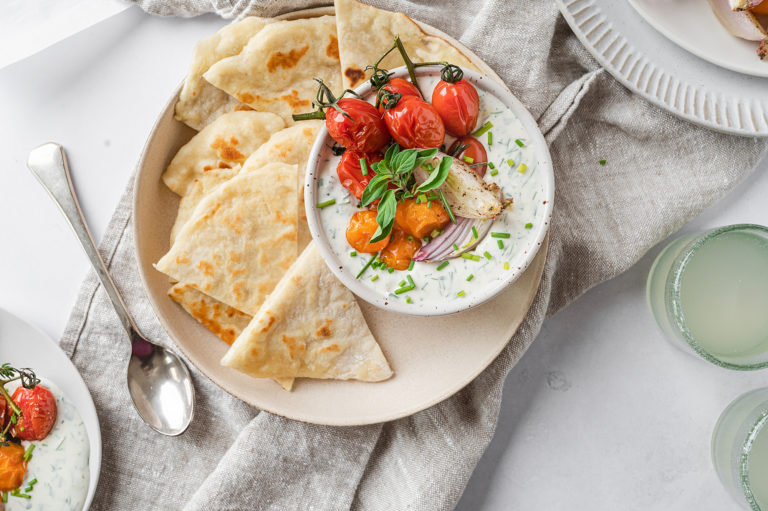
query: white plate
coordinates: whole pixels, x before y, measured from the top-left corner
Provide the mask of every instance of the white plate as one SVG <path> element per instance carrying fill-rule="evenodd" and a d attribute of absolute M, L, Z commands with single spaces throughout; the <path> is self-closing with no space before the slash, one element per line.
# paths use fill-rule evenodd
<path fill-rule="evenodd" d="M 629 0 L 630 3 L 647 22 L 667 38 L 697 56 L 718 66 L 738 72 L 760 77 L 768 77 L 768 60 L 760 60 L 755 53 L 759 42 L 744 40 L 731 35 L 719 21 L 707 2 L 700 0 Z"/>
<path fill-rule="evenodd" d="M 55 383 L 75 406 L 80 414 L 88 434 L 90 445 L 90 480 L 88 493 L 84 509 L 88 509 L 93 498 L 99 479 L 102 454 L 101 432 L 95 407 L 88 389 L 74 365 L 54 341 L 40 330 L 0 308 L 0 363 L 8 362 L 17 367 L 31 367 L 38 376 L 46 378 Z"/>
<path fill-rule="evenodd" d="M 654 104 L 685 120 L 716 130 L 739 135 L 768 137 L 768 78 L 751 76 L 728 70 L 694 56 L 662 35 L 640 16 L 626 0 L 556 0 L 566 20 L 585 47 L 613 76 L 632 91 Z M 666 0 L 666 4 L 689 3 L 693 0 Z M 709 7 L 705 0 L 698 0 L 702 9 Z M 641 0 L 645 2 L 660 2 L 663 0 Z"/>

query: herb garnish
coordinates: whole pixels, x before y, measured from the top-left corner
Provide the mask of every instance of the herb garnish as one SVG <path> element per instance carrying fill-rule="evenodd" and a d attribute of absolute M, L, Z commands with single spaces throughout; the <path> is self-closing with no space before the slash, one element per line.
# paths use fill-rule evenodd
<path fill-rule="evenodd" d="M 418 202 L 424 202 L 422 196 L 429 201 L 429 196 L 424 194 L 440 187 L 448 176 L 453 159 L 449 156 L 443 157 L 436 168 L 427 166 L 428 162 L 437 155 L 439 149 L 411 149 L 401 150 L 399 145 L 395 143 L 388 148 L 382 161 L 371 163 L 370 167 L 376 174 L 363 191 L 361 204 L 366 207 L 379 200 L 376 219 L 378 226 L 369 243 L 375 243 L 385 239 L 390 235 L 394 222 L 397 203 L 416 196 Z M 419 186 L 413 174 L 414 170 L 420 167 L 429 172 L 428 178 Z M 441 190 L 439 196 L 443 203 L 447 205 Z M 453 220 L 450 208 L 446 208 Z"/>
<path fill-rule="evenodd" d="M 16 424 L 23 413 L 18 406 L 12 399 L 4 385 L 18 380 L 24 388 L 31 389 L 40 383 L 40 381 L 32 370 L 28 368 L 14 368 L 9 363 L 5 363 L 0 368 L 0 394 L 5 400 L 11 411 L 10 419 L 4 430 L 0 434 L 0 446 L 4 446 L 8 445 L 7 438 L 7 434 L 12 424 Z"/>

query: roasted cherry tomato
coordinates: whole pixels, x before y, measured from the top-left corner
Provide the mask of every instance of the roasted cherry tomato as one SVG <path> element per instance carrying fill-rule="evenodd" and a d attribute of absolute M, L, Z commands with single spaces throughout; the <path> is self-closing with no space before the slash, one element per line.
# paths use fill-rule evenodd
<path fill-rule="evenodd" d="M 0 447 L 0 492 L 6 492 L 19 488 L 22 484 L 27 468 L 27 462 L 24 460 L 25 448 L 19 444 L 9 442 L 8 444 Z"/>
<path fill-rule="evenodd" d="M 376 210 L 366 210 L 354 213 L 346 231 L 346 237 L 348 242 L 356 251 L 364 253 L 376 253 L 386 247 L 389 242 L 391 235 L 384 239 L 375 243 L 369 243 L 378 227 L 376 220 L 377 214 Z"/>
<path fill-rule="evenodd" d="M 453 136 L 459 137 L 469 134 L 474 130 L 479 114 L 479 96 L 474 86 L 462 78 L 464 73 L 457 66 L 449 65 L 442 70 L 441 79 L 435 87 L 432 96 L 432 104 L 437 110 L 445 125 L 446 131 Z"/>
<path fill-rule="evenodd" d="M 397 204 L 395 219 L 396 225 L 406 233 L 420 239 L 431 235 L 432 231 L 442 229 L 450 220 L 449 215 L 438 201 L 424 202 L 417 203 L 415 199 L 411 198 Z"/>
<path fill-rule="evenodd" d="M 389 267 L 399 270 L 406 270 L 415 254 L 421 246 L 421 241 L 415 237 L 408 234 L 398 227 L 394 225 L 390 242 L 379 254 L 380 259 Z"/>
<path fill-rule="evenodd" d="M 389 142 L 390 137 L 385 124 L 376 108 L 369 103 L 360 99 L 352 98 L 343 98 L 336 104 L 351 117 L 346 116 L 334 108 L 326 108 L 326 127 L 331 137 L 343 147 L 363 152 L 376 152 Z"/>
<path fill-rule="evenodd" d="M 7 403 L 5 399 L 0 395 L 0 431 L 4 429 L 10 416 Z"/>
<path fill-rule="evenodd" d="M 450 147 L 448 152 L 452 154 L 455 149 L 461 145 L 465 145 L 468 147 L 459 154 L 455 156 L 465 163 L 470 164 L 465 158 L 471 159 L 473 165 L 475 163 L 487 162 L 487 153 L 485 148 L 481 142 L 476 138 L 472 136 L 465 136 L 457 139 Z M 471 167 L 480 177 L 484 176 L 487 169 L 487 165 L 483 165 L 479 166 Z"/>
<path fill-rule="evenodd" d="M 12 434 L 19 439 L 33 441 L 42 440 L 49 434 L 55 423 L 57 415 L 57 407 L 55 399 L 50 390 L 40 384 L 31 389 L 27 389 L 19 386 L 11 397 L 22 411 L 22 416 L 12 428 Z"/>
<path fill-rule="evenodd" d="M 354 150 L 348 149 L 343 155 L 337 167 L 337 174 L 342 185 L 346 188 L 359 200 L 362 196 L 363 191 L 375 174 L 371 166 L 374 163 L 382 160 L 383 156 L 379 153 L 362 153 Z M 367 175 L 363 176 L 360 161 L 361 157 L 366 159 Z"/>
<path fill-rule="evenodd" d="M 393 93 L 399 93 L 402 97 L 411 96 L 421 99 L 423 99 L 419 91 L 414 84 L 402 78 L 392 78 L 387 84 L 382 87 L 382 89 Z M 379 105 L 378 110 L 382 115 L 385 111 L 386 99 L 382 99 Z"/>
<path fill-rule="evenodd" d="M 384 115 L 384 120 L 389 131 L 396 142 L 403 148 L 437 148 L 442 145 L 445 135 L 445 128 L 442 120 L 436 109 L 431 105 L 423 100 L 412 96 L 405 96 L 400 99 L 395 107 L 386 109 Z"/>

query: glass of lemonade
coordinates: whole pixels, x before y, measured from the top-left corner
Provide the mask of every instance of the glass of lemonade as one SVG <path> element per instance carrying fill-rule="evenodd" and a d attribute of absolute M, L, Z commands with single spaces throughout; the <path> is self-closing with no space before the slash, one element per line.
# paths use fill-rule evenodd
<path fill-rule="evenodd" d="M 750 370 L 768 367 L 768 228 L 758 225 L 740 224 L 727 226 L 700 233 L 684 236 L 672 242 L 659 254 L 650 271 L 647 283 L 647 297 L 650 310 L 667 338 L 678 346 L 722 367 L 739 370 Z"/>
<path fill-rule="evenodd" d="M 712 459 L 719 478 L 733 496 L 747 509 L 758 511 L 768 511 L 768 387 L 746 393 L 731 403 L 721 415 L 714 430 L 712 440 Z"/>

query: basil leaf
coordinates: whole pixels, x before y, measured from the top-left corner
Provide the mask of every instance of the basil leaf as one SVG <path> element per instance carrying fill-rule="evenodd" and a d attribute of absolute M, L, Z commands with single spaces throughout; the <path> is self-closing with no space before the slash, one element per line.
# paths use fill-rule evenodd
<path fill-rule="evenodd" d="M 382 160 L 386 162 L 387 166 L 391 166 L 392 159 L 398 154 L 399 150 L 399 145 L 395 143 L 390 146 L 385 153 L 384 160 Z"/>
<path fill-rule="evenodd" d="M 432 149 L 426 149 L 418 151 L 417 157 L 421 158 L 426 158 L 428 159 L 434 157 L 438 152 L 438 148 L 434 148 Z"/>
<path fill-rule="evenodd" d="M 422 192 L 432 190 L 441 186 L 448 176 L 449 174 L 453 159 L 452 157 L 448 156 L 442 158 L 438 167 L 438 168 L 432 171 L 429 176 L 417 189 Z"/>
<path fill-rule="evenodd" d="M 393 170 L 398 174 L 403 174 L 410 171 L 414 168 L 417 157 L 417 153 L 415 149 L 409 149 L 411 150 L 404 151 L 398 154 L 397 165 L 393 165 Z"/>
<path fill-rule="evenodd" d="M 388 176 L 379 173 L 378 175 L 374 176 L 363 191 L 361 201 L 363 206 L 367 206 L 382 196 L 387 189 L 388 181 Z"/>
<path fill-rule="evenodd" d="M 377 229 L 374 233 L 373 237 L 369 240 L 369 243 L 375 243 L 385 239 L 390 235 L 394 222 L 397 203 L 393 190 L 386 190 L 383 195 L 378 207 L 377 216 L 376 220 L 378 225 Z"/>

